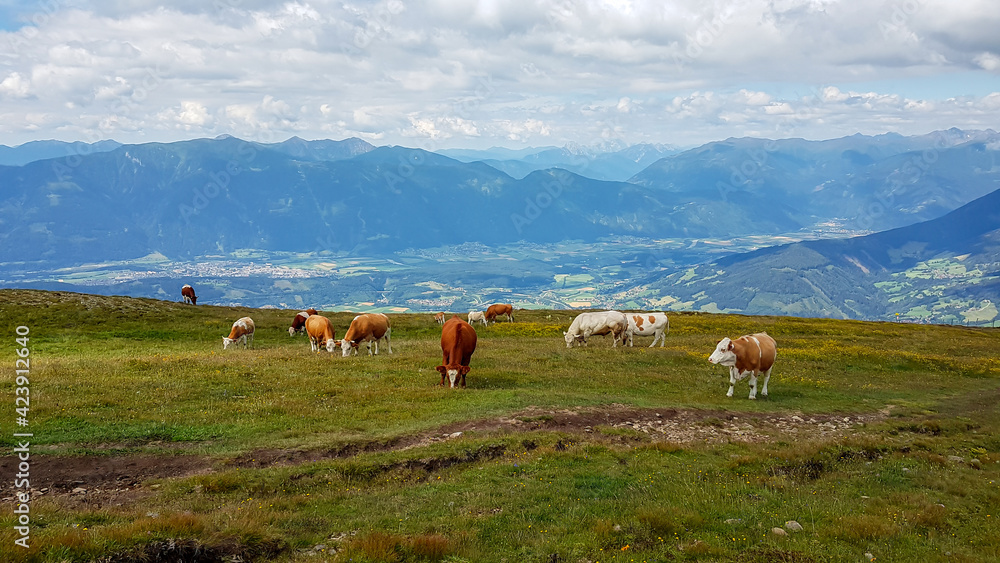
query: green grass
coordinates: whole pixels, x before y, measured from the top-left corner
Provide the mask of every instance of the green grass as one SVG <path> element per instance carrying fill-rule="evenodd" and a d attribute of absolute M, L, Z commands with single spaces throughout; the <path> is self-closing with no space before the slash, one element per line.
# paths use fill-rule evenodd
<path fill-rule="evenodd" d="M 666 347 L 648 349 L 649 338 L 637 339 L 635 349 L 613 349 L 599 336 L 586 348 L 567 349 L 561 333 L 577 313 L 568 311 L 518 311 L 515 323 L 482 327 L 465 391 L 439 388 L 440 330 L 429 313 L 393 315 L 393 355 L 350 357 L 311 353 L 306 338 L 286 335 L 294 311 L 192 306 L 157 301 L 2 289 L 0 296 L 0 322 L 14 350 L 15 326 L 30 327 L 32 449 L 50 465 L 72 456 L 199 454 L 212 460 L 201 475 L 144 484 L 142 497 L 117 505 L 80 504 L 65 496 L 41 496 L 32 501 L 32 550 L 15 549 L 12 511 L 0 511 L 0 561 L 85 561 L 108 555 L 135 556 L 200 550 L 225 558 L 309 561 L 859 561 L 869 552 L 880 561 L 982 561 L 1000 557 L 1000 463 L 1000 359 L 996 354 L 1000 332 L 957 327 L 687 313 L 673 313 Z M 564 412 L 608 412 L 623 409 L 689 409 L 702 415 L 702 427 L 723 428 L 732 416 L 822 417 L 882 414 L 877 421 L 840 437 L 774 432 L 764 441 L 675 442 L 661 435 L 596 423 L 588 431 L 529 430 Z M 728 373 L 705 360 L 719 338 L 764 330 L 777 339 L 779 355 L 767 398 L 749 401 L 746 381 L 727 399 Z M 257 323 L 256 349 L 223 351 L 220 342 L 234 320 L 248 313 Z M 239 463 L 263 451 L 355 452 L 285 465 Z M 472 428 L 478 421 L 512 419 L 522 422 L 524 430 Z M 796 519 L 805 530 L 779 538 L 769 530 Z M 406 449 L 365 446 L 398 443 L 414 436 L 433 437 Z M 467 429 L 460 438 L 441 440 L 442 428 L 460 423 Z M 329 314 L 340 337 L 354 315 Z M 12 390 L 14 370 L 6 370 L 0 381 Z M 12 431 L 2 433 L 0 443 L 13 447 Z M 15 417 L 10 391 L 7 420 Z"/>

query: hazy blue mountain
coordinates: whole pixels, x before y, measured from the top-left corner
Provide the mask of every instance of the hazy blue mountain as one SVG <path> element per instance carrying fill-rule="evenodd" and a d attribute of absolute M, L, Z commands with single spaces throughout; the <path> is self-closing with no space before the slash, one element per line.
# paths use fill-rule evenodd
<path fill-rule="evenodd" d="M 271 144 L 258 144 L 263 148 L 274 150 L 300 160 L 323 161 L 346 159 L 371 151 L 376 147 L 363 140 L 356 138 L 351 138 L 339 141 L 329 140 L 320 140 L 306 141 L 296 136 L 282 142 Z"/>
<path fill-rule="evenodd" d="M 0 145 L 0 165 L 9 166 L 21 166 L 34 161 L 86 155 L 113 150 L 122 144 L 112 140 L 105 140 L 92 143 L 55 141 L 57 140 L 44 140 L 42 141 L 34 141 L 11 147 Z"/>
<path fill-rule="evenodd" d="M 657 161 L 628 181 L 656 190 L 674 193 L 697 202 L 727 202 L 753 196 L 793 209 L 804 226 L 825 218 L 851 230 L 883 230 L 934 218 L 1000 187 L 1000 135 L 992 131 L 965 133 L 956 129 L 923 136 L 908 137 L 892 134 L 871 137 L 858 135 L 826 141 L 808 141 L 800 139 L 770 140 L 747 138 L 715 142 Z M 728 222 L 738 219 L 718 213 L 714 220 Z"/>
<path fill-rule="evenodd" d="M 671 194 L 655 194 L 636 184 L 597 181 L 557 169 L 535 172 L 519 181 L 483 163 L 464 163 L 434 153 L 400 147 L 382 147 L 338 160 L 289 157 L 286 146 L 266 146 L 226 137 L 165 144 L 124 145 L 113 151 L 89 155 L 72 167 L 53 165 L 53 161 L 37 161 L 21 167 L 0 167 L 0 216 L 6 227 L 0 235 L 5 244 L 0 261 L 47 261 L 60 264 L 131 258 L 157 252 L 179 259 L 249 248 L 276 251 L 391 252 L 395 250 L 477 242 L 493 245 L 518 241 L 552 242 L 567 239 L 592 240 L 621 233 L 657 237 L 787 229 L 797 225 L 779 214 L 772 221 L 724 226 L 707 225 L 673 201 Z"/>
<path fill-rule="evenodd" d="M 560 148 L 550 147 L 517 151 L 494 149 L 479 151 L 450 149 L 437 152 L 464 162 L 483 162 L 515 178 L 524 178 L 532 172 L 554 168 L 559 168 L 593 179 L 612 181 L 625 181 L 660 158 L 679 152 L 675 147 L 658 144 L 641 144 L 630 146 L 595 147 L 573 146 Z"/>
<path fill-rule="evenodd" d="M 984 322 L 998 317 L 997 298 L 1000 293 L 1000 189 L 933 220 L 861 237 L 795 243 L 722 258 L 713 263 L 666 275 L 653 276 L 632 292 L 677 309 L 719 310 L 752 314 L 779 314 L 871 319 L 882 319 L 923 320 L 938 322 Z"/>

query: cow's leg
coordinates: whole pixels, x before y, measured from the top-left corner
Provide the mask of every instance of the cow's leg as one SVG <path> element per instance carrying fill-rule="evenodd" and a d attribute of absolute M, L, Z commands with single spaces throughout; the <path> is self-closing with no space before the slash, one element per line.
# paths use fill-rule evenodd
<path fill-rule="evenodd" d="M 311 351 L 316 352 L 318 351 L 318 341 L 317 339 L 310 336 Z"/>
<path fill-rule="evenodd" d="M 372 342 L 370 341 L 366 341 L 367 351 L 368 349 L 368 355 L 371 356 L 373 355 L 372 348 Z M 377 344 L 376 346 L 376 354 L 377 352 Z"/>
<path fill-rule="evenodd" d="M 750 388 L 749 399 L 756 400 L 757 386 L 757 371 L 750 371 L 749 382 Z"/>
<path fill-rule="evenodd" d="M 388 353 L 392 354 L 391 344 L 390 340 L 391 332 L 391 328 L 386 330 L 386 332 L 384 336 L 385 340 L 386 348 L 387 346 Z"/>
<path fill-rule="evenodd" d="M 762 396 L 767 397 L 768 395 L 768 387 L 767 389 L 768 382 L 773 366 L 763 373 L 763 383 L 761 391 Z"/>
<path fill-rule="evenodd" d="M 730 369 L 730 385 L 727 393 L 727 397 L 732 397 L 734 393 L 734 387 L 737 380 L 737 368 L 733 365 Z"/>

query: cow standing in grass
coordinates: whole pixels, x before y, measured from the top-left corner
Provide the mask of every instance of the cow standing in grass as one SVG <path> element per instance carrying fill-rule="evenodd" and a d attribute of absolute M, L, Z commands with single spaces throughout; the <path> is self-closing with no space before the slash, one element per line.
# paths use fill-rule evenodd
<path fill-rule="evenodd" d="M 196 305 L 197 297 L 193 288 L 191 285 L 185 284 L 181 290 L 183 302 L 189 304 Z"/>
<path fill-rule="evenodd" d="M 293 336 L 297 333 L 306 331 L 305 327 L 306 321 L 311 315 L 318 315 L 318 310 L 311 308 L 304 311 L 302 311 L 296 314 L 288 331 L 290 336 Z"/>
<path fill-rule="evenodd" d="M 487 323 L 485 313 L 482 311 L 470 311 L 468 314 L 468 322 L 470 325 L 477 321 L 481 322 L 485 326 Z"/>
<path fill-rule="evenodd" d="M 328 318 L 321 315 L 316 314 L 314 315 L 309 315 L 305 322 L 305 329 L 308 335 L 310 342 L 312 351 L 319 352 L 322 347 L 325 347 L 328 352 L 333 353 L 334 349 L 338 343 L 335 338 L 335 332 L 331 322 Z"/>
<path fill-rule="evenodd" d="M 627 335 L 629 347 L 633 346 L 633 335 L 646 336 L 653 336 L 653 340 L 649 347 L 654 347 L 658 340 L 662 348 L 665 344 L 665 336 L 669 331 L 669 321 L 666 314 L 661 312 L 646 312 L 642 313 L 628 313 L 627 316 L 629 324 Z"/>
<path fill-rule="evenodd" d="M 615 311 L 581 313 L 575 318 L 567 331 L 563 333 L 567 348 L 571 348 L 573 344 L 586 345 L 586 339 L 593 335 L 612 335 L 612 347 L 616 347 L 619 340 L 623 342 L 628 328 L 628 320 L 623 313 Z"/>
<path fill-rule="evenodd" d="M 445 323 L 442 330 L 441 345 L 443 356 L 442 365 L 435 367 L 441 374 L 441 386 L 445 385 L 446 375 L 451 388 L 459 387 L 466 388 L 466 375 L 470 370 L 470 362 L 477 343 L 477 334 L 473 327 L 456 315 Z"/>
<path fill-rule="evenodd" d="M 435 321 L 439 324 L 444 324 L 445 322 L 445 313 L 443 312 L 438 312 L 440 313 L 435 314 Z"/>
<path fill-rule="evenodd" d="M 374 343 L 374 354 L 378 355 L 378 341 L 384 339 L 389 353 L 392 353 L 390 340 L 391 328 L 389 318 L 383 313 L 370 313 L 356 316 L 353 320 L 341 343 L 343 356 L 347 357 L 353 351 L 357 353 L 358 345 L 362 342 L 367 343 L 368 354 L 372 355 L 372 343 Z"/>
<path fill-rule="evenodd" d="M 229 337 L 223 337 L 223 346 L 224 350 L 234 343 L 241 343 L 247 348 L 252 347 L 254 335 L 255 327 L 253 320 L 249 317 L 242 317 L 233 323 Z"/>
<path fill-rule="evenodd" d="M 497 322 L 497 318 L 501 316 L 506 316 L 509 322 L 513 322 L 512 312 L 514 307 L 510 304 L 494 304 L 489 306 L 485 314 L 486 325 L 492 322 Z"/>
<path fill-rule="evenodd" d="M 727 396 L 732 398 L 734 391 L 734 384 L 749 375 L 750 388 L 749 399 L 755 399 L 757 390 L 756 386 L 758 375 L 763 374 L 763 385 L 761 391 L 762 396 L 768 396 L 767 384 L 776 358 L 776 341 L 765 332 L 750 335 L 746 335 L 734 340 L 725 338 L 718 342 L 716 349 L 708 359 L 711 363 L 730 367 L 730 384 Z"/>

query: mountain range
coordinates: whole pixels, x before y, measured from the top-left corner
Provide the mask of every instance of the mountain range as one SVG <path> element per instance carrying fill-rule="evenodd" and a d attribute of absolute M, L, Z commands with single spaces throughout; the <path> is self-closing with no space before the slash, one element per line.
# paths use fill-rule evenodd
<path fill-rule="evenodd" d="M 949 213 L 1000 188 L 1000 136 L 996 132 L 951 130 L 910 137 L 892 134 L 813 141 L 798 139 L 729 139 L 682 151 L 659 145 L 644 145 L 597 153 L 576 147 L 515 151 L 442 151 L 452 156 L 399 146 L 377 147 L 359 139 L 307 141 L 297 138 L 265 145 L 228 136 L 171 143 L 73 145 L 55 142 L 23 145 L 0 153 L 17 165 L 0 165 L 0 273 L 72 268 L 82 264 L 158 255 L 170 260 L 194 261 L 248 250 L 314 256 L 389 256 L 407 250 L 479 244 L 491 246 L 576 242 L 590 245 L 618 237 L 636 237 L 654 246 L 710 239 L 719 249 L 735 238 L 788 236 L 792 240 L 886 231 L 870 238 L 811 242 L 717 260 L 718 252 L 704 255 L 708 263 L 678 272 L 658 267 L 647 273 L 659 279 L 619 280 L 601 290 L 608 303 L 851 317 L 884 316 L 920 284 L 898 278 L 933 260 L 988 260 L 991 251 L 987 239 L 942 237 L 948 248 L 893 230 L 940 218 L 933 230 L 960 233 L 965 225 L 945 221 Z M 910 255 L 907 244 L 895 245 L 903 235 L 925 244 L 917 261 L 884 257 Z M 987 292 L 952 288 L 939 296 L 962 293 L 964 302 L 986 299 Z M 877 288 L 862 295 L 841 298 L 867 269 L 862 286 Z M 785 272 L 789 283 L 764 282 L 772 271 Z M 975 266 L 967 277 L 989 282 L 988 271 Z M 665 249 L 653 261 L 660 266 L 673 262 Z M 580 172 L 620 178 L 630 174 L 626 181 L 588 177 Z M 965 211 L 959 220 L 971 224 L 976 211 Z"/>

